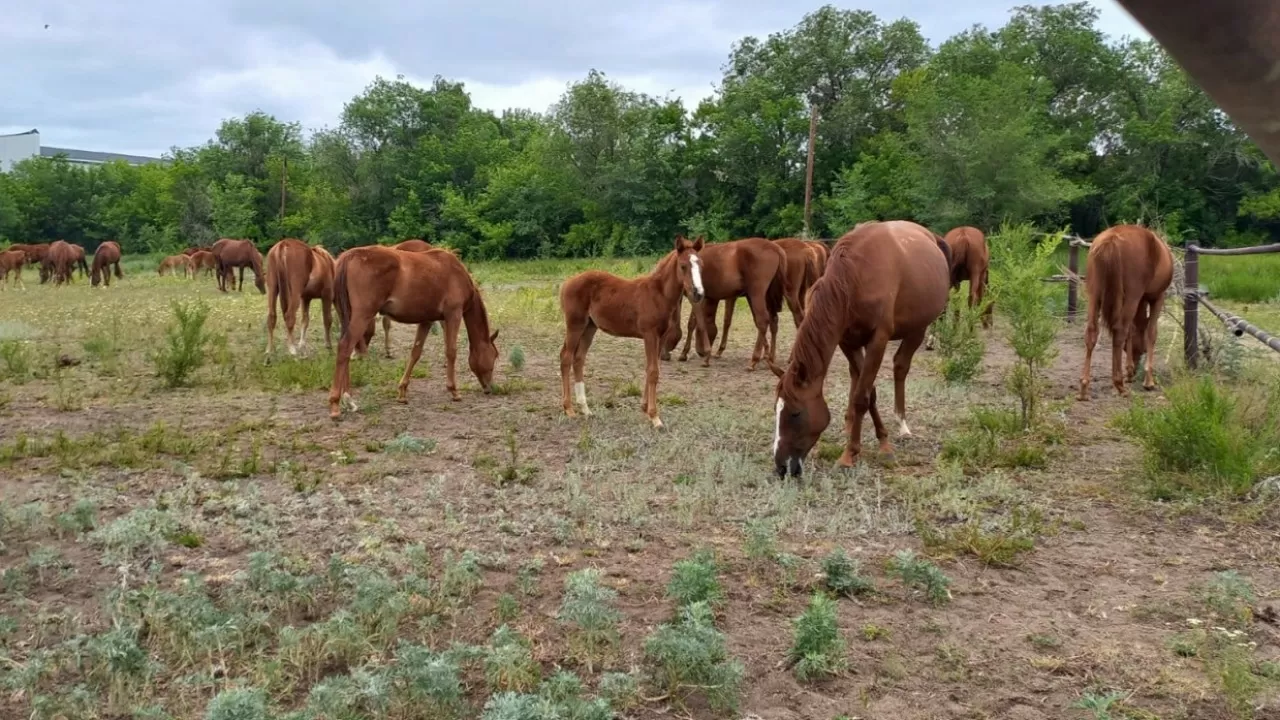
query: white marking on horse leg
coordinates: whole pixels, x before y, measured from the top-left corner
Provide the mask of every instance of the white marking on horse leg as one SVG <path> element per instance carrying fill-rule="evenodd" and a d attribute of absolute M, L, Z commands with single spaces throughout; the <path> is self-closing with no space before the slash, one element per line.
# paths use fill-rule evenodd
<path fill-rule="evenodd" d="M 899 429 L 899 437 L 911 437 L 912 434 L 904 416 L 899 415 L 898 418 L 900 424 Z"/>
<path fill-rule="evenodd" d="M 776 402 L 775 425 L 775 430 L 773 442 L 773 452 L 776 456 L 780 443 L 780 437 L 781 417 L 784 407 L 784 401 L 780 396 Z"/>
<path fill-rule="evenodd" d="M 582 410 L 584 415 L 590 416 L 591 412 L 587 400 L 585 386 L 585 382 L 575 382 L 573 387 L 575 400 Z"/>
<path fill-rule="evenodd" d="M 700 295 L 705 295 L 700 266 L 700 258 L 695 254 L 690 256 L 692 282 L 696 291 Z"/>
<path fill-rule="evenodd" d="M 359 408 L 357 404 L 348 392 L 344 392 L 341 399 L 342 403 L 346 404 L 352 413 L 357 412 Z"/>

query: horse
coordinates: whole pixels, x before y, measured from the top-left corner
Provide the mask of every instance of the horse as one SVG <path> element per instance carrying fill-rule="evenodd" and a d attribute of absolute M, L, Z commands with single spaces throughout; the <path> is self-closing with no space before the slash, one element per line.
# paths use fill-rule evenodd
<path fill-rule="evenodd" d="M 662 343 L 681 297 L 688 296 L 695 309 L 704 296 L 703 262 L 699 254 L 705 248 L 702 236 L 692 241 L 677 235 L 673 250 L 662 259 L 649 274 L 633 279 L 625 279 L 600 270 L 588 270 L 566 280 L 560 290 L 560 302 L 565 321 L 565 339 L 560 352 L 560 368 L 562 383 L 562 406 L 565 414 L 572 417 L 576 414 L 570 396 L 570 369 L 574 375 L 573 393 L 584 414 L 590 416 L 584 381 L 585 359 L 597 330 L 601 329 L 614 337 L 643 338 L 646 363 L 645 387 L 642 396 L 642 408 L 655 429 L 664 426 L 658 414 L 656 389 L 659 377 L 659 359 Z"/>
<path fill-rule="evenodd" d="M 60 239 L 51 243 L 44 262 L 48 267 L 49 276 L 53 279 L 56 285 L 72 282 L 72 278 L 77 264 L 83 263 L 83 248 Z"/>
<path fill-rule="evenodd" d="M 909 221 L 866 222 L 840 238 L 831 252 L 824 273 L 811 292 L 811 304 L 799 329 L 785 370 L 769 363 L 779 380 L 776 391 L 773 457 L 778 476 L 801 474 L 803 461 L 831 420 L 823 392 L 824 382 L 837 344 L 849 360 L 851 389 L 845 418 L 846 446 L 838 464 L 851 468 L 860 456 L 863 417 L 869 410 L 882 455 L 891 458 L 893 451 L 876 404 L 875 380 L 889 341 L 901 340 L 893 361 L 895 404 L 901 437 L 910 436 L 905 407 L 905 382 L 913 358 L 932 322 L 944 311 L 948 298 L 950 260 L 946 244 L 926 228 Z"/>
<path fill-rule="evenodd" d="M 199 252 L 205 252 L 209 251 L 205 248 L 202 248 L 198 246 L 189 246 L 183 250 L 181 254 L 189 257 Z"/>
<path fill-rule="evenodd" d="M 22 249 L 10 249 L 0 251 L 0 278 L 6 286 L 15 284 L 25 290 L 25 286 L 22 280 L 22 269 L 27 260 L 27 255 Z M 10 282 L 9 277 L 11 273 L 14 279 Z"/>
<path fill-rule="evenodd" d="M 971 308 L 982 304 L 989 278 L 989 268 L 990 256 L 985 237 L 981 230 L 971 226 L 960 226 L 949 231 L 942 238 L 951 251 L 950 275 L 951 289 L 958 289 L 962 282 L 968 282 L 969 290 L 968 306 Z M 993 305 L 989 302 L 982 315 L 981 321 L 983 328 L 990 328 L 992 323 Z M 933 350 L 935 338 L 931 332 L 925 346 L 925 350 Z"/>
<path fill-rule="evenodd" d="M 180 254 L 164 258 L 160 263 L 157 270 L 159 276 L 163 276 L 167 272 L 174 275 L 180 268 L 185 278 L 189 273 L 194 275 L 191 258 L 190 256 Z"/>
<path fill-rule="evenodd" d="M 95 252 L 91 272 L 91 283 L 95 288 L 102 282 L 109 288 L 112 268 L 116 278 L 122 279 L 123 275 L 120 266 L 122 252 L 118 243 L 114 241 L 105 241 L 98 246 Z"/>
<path fill-rule="evenodd" d="M 424 252 L 435 249 L 428 243 L 420 239 L 408 239 L 390 247 L 396 250 L 408 252 Z M 386 358 L 392 358 L 390 335 L 391 319 L 383 314 L 382 319 L 382 325 L 384 332 L 385 349 L 384 354 Z M 372 340 L 375 331 L 372 325 L 357 351 L 363 352 L 367 351 L 368 345 Z"/>
<path fill-rule="evenodd" d="M 214 256 L 219 290 L 226 293 L 229 286 L 235 287 L 234 269 L 239 267 L 239 291 L 243 291 L 244 272 L 246 267 L 250 268 L 254 274 L 255 285 L 261 294 L 266 292 L 263 275 L 262 256 L 252 241 L 245 239 L 237 239 L 221 238 L 213 244 L 210 250 Z"/>
<path fill-rule="evenodd" d="M 38 266 L 40 279 L 42 284 L 48 280 L 48 269 L 46 265 L 46 261 L 49 245 L 47 244 L 14 244 L 8 249 L 22 251 L 25 255 L 25 264 Z"/>
<path fill-rule="evenodd" d="M 1173 257 L 1165 241 L 1148 228 L 1136 225 L 1117 225 L 1106 230 L 1093 241 L 1087 256 L 1085 282 L 1088 295 L 1088 314 L 1085 337 L 1085 357 L 1080 384 L 1079 401 L 1089 401 L 1090 369 L 1093 352 L 1099 336 L 1098 322 L 1100 314 L 1110 331 L 1112 342 L 1112 382 L 1120 396 L 1127 397 L 1126 377 L 1130 383 L 1136 376 L 1138 358 L 1145 356 L 1144 390 L 1156 389 L 1153 370 L 1158 321 L 1164 304 L 1164 296 L 1173 278 Z M 1121 355 L 1127 349 L 1126 375 L 1121 375 Z"/>
<path fill-rule="evenodd" d="M 285 317 L 287 350 L 291 356 L 305 351 L 307 333 L 309 326 L 309 310 L 312 300 L 320 299 L 322 308 L 326 348 L 332 350 L 331 333 L 333 289 L 335 261 L 323 247 L 311 247 L 301 240 L 286 238 L 276 243 L 267 254 L 266 282 L 267 292 L 267 355 L 274 354 L 274 333 L 277 317 L 277 301 Z M 299 307 L 302 311 L 302 323 L 299 342 L 295 346 L 294 337 L 295 324 Z"/>
<path fill-rule="evenodd" d="M 444 328 L 447 373 L 446 387 L 454 401 L 462 399 L 457 389 L 455 369 L 459 324 L 465 324 L 468 337 L 470 367 L 486 394 L 490 393 L 498 351 L 495 342 L 499 332 L 489 333 L 490 324 L 483 298 L 466 268 L 454 254 L 439 249 L 420 253 L 404 252 L 381 246 L 368 246 L 348 250 L 337 259 L 334 292 L 341 328 L 332 387 L 329 396 L 330 418 L 337 419 L 341 412 L 340 402 L 345 401 L 355 410 L 355 403 L 350 397 L 349 362 L 359 340 L 365 336 L 378 312 L 404 324 L 416 324 L 418 328 L 411 354 L 398 387 L 398 401 L 405 404 L 412 371 L 419 359 L 431 325 L 439 320 Z"/>
<path fill-rule="evenodd" d="M 204 269 L 206 276 L 216 271 L 216 260 L 211 251 L 199 249 L 188 255 L 191 262 L 192 274 L 192 278 L 195 278 L 199 270 Z"/>
<path fill-rule="evenodd" d="M 746 296 L 758 331 L 756 344 L 747 370 L 754 370 L 760 359 L 767 353 L 771 360 L 776 356 L 777 317 L 785 298 L 798 305 L 795 288 L 789 286 L 787 280 L 788 261 L 785 251 L 775 243 L 763 238 L 750 238 L 723 243 L 707 245 L 700 253 L 705 290 L 703 303 L 692 308 L 688 325 L 688 332 L 680 359 L 687 360 L 691 340 L 697 335 L 697 353 L 704 358 L 703 367 L 710 365 L 712 344 L 716 338 L 715 317 L 720 301 L 727 301 L 724 329 L 719 348 L 713 356 L 719 358 L 725 349 L 732 313 L 731 309 L 738 297 Z M 766 330 L 772 339 L 766 340 Z"/>

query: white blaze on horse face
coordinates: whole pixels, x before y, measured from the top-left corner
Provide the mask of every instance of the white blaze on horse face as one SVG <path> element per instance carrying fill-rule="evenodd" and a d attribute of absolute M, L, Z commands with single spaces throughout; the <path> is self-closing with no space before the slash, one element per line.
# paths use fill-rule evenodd
<path fill-rule="evenodd" d="M 692 282 L 696 292 L 700 295 L 705 295 L 700 266 L 700 258 L 695 254 L 690 254 L 690 263 Z"/>
<path fill-rule="evenodd" d="M 776 403 L 775 426 L 775 431 L 773 443 L 773 452 L 776 456 L 780 442 L 781 417 L 784 407 L 784 401 L 780 396 Z"/>

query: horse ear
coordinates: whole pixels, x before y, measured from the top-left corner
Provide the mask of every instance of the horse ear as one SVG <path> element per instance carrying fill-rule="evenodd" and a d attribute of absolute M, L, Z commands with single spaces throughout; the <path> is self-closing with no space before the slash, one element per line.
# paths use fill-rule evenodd
<path fill-rule="evenodd" d="M 778 378 L 782 378 L 785 374 L 785 370 L 777 365 L 776 365 L 774 361 L 766 358 L 766 362 L 769 368 Z"/>
<path fill-rule="evenodd" d="M 498 336 L 499 332 L 498 329 L 497 331 L 496 329 L 490 337 L 490 341 L 491 343 L 495 341 Z"/>
<path fill-rule="evenodd" d="M 687 241 L 683 234 L 678 234 L 675 239 L 674 248 L 677 252 L 681 250 Z"/>
<path fill-rule="evenodd" d="M 704 245 L 704 237 L 700 235 L 694 242 L 693 248 L 695 252 L 699 252 L 703 249 Z"/>

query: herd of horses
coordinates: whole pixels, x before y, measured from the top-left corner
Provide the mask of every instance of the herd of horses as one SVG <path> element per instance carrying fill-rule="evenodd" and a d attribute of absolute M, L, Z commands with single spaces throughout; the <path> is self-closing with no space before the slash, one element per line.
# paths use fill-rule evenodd
<path fill-rule="evenodd" d="M 890 341 L 900 342 L 893 357 L 894 407 L 900 437 L 909 436 L 904 387 L 914 357 L 948 304 L 950 290 L 968 282 L 968 305 L 982 304 L 989 279 L 990 254 L 983 232 L 972 227 L 958 227 L 941 236 L 911 221 L 872 221 L 858 225 L 830 246 L 814 240 L 749 238 L 714 244 L 681 236 L 648 274 L 631 279 L 592 269 L 564 280 L 558 293 L 566 331 L 560 353 L 563 412 L 590 415 L 584 378 L 586 357 L 597 332 L 643 340 L 646 373 L 640 406 L 653 426 L 661 429 L 657 398 L 660 365 L 685 338 L 680 360 L 687 360 L 691 342 L 706 366 L 723 355 L 736 299 L 746 298 L 757 332 L 747 371 L 764 361 L 777 377 L 772 455 L 778 475 L 800 475 L 805 458 L 831 421 L 823 387 L 837 346 L 849 361 L 850 387 L 844 421 L 845 447 L 838 464 L 852 467 L 860 458 L 862 421 L 869 413 L 882 455 L 894 453 L 877 405 L 875 380 Z M 464 326 L 468 336 L 469 366 L 485 393 L 491 392 L 498 351 L 482 294 L 463 262 L 451 251 L 414 238 L 392 246 L 363 246 L 344 251 L 335 259 L 326 249 L 290 237 L 277 242 L 264 258 L 251 240 L 222 238 L 206 249 L 194 247 L 160 262 L 159 273 L 214 274 L 220 291 L 243 290 L 245 269 L 252 271 L 256 288 L 267 297 L 267 354 L 274 354 L 278 312 L 284 316 L 288 353 L 305 352 L 311 301 L 321 300 L 326 348 L 332 349 L 332 312 L 338 311 L 339 337 L 328 403 L 331 418 L 338 419 L 344 407 L 357 409 L 349 391 L 351 356 L 367 354 L 380 314 L 389 358 L 391 320 L 418 328 L 397 392 L 402 404 L 431 327 L 439 321 L 444 330 L 447 391 L 459 401 L 455 369 L 458 332 Z M 1112 386 L 1123 396 L 1145 357 L 1144 389 L 1154 389 L 1153 359 L 1159 315 L 1173 275 L 1173 257 L 1165 241 L 1146 227 L 1118 224 L 1094 238 L 1086 263 L 1088 314 L 1079 400 L 1089 400 L 1090 365 L 1102 322 L 1112 336 Z M 83 249 L 61 240 L 45 245 L 16 245 L 0 253 L 4 280 L 25 264 L 40 264 L 42 281 L 69 282 L 76 268 L 109 286 L 111 271 L 120 279 L 120 245 L 107 241 L 99 247 L 88 271 Z M 785 303 L 798 329 L 787 362 L 777 364 L 777 323 Z M 726 306 L 719 347 L 714 350 L 717 309 Z M 682 333 L 682 303 L 687 299 L 691 306 L 686 332 Z M 991 327 L 991 303 L 982 314 L 982 326 Z"/>

